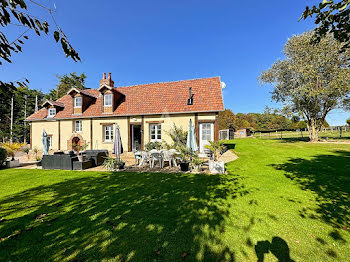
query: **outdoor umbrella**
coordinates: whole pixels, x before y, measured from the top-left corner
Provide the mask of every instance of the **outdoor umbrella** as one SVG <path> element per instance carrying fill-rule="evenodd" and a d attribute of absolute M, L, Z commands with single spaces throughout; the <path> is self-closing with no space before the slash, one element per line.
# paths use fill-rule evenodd
<path fill-rule="evenodd" d="M 49 148 L 48 137 L 46 132 L 47 131 L 43 130 L 42 135 L 42 141 L 43 151 L 43 155 L 48 155 L 49 153 L 48 154 Z"/>
<path fill-rule="evenodd" d="M 190 149 L 192 154 L 193 151 L 194 152 L 196 152 L 198 149 L 197 143 L 196 142 L 195 129 L 192 123 L 192 121 L 190 118 L 189 127 L 187 138 L 187 142 L 186 147 Z"/>
<path fill-rule="evenodd" d="M 119 126 L 116 122 L 115 126 L 114 143 L 112 153 L 115 154 L 118 159 L 123 152 L 122 142 L 119 127 Z"/>

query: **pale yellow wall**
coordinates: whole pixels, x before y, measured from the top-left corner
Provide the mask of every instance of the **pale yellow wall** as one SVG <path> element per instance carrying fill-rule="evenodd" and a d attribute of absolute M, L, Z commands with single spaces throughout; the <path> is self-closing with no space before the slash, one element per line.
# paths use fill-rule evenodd
<path fill-rule="evenodd" d="M 103 123 L 118 123 L 120 129 L 124 151 L 127 151 L 128 147 L 128 135 L 127 118 L 125 117 L 112 117 L 110 118 L 106 118 L 94 119 L 93 122 L 93 149 L 103 149 L 112 150 L 113 146 L 113 142 L 106 142 L 102 141 L 103 139 L 103 125 L 100 124 Z M 113 130 L 115 129 L 115 125 L 113 125 Z"/>
<path fill-rule="evenodd" d="M 109 117 L 107 118 L 96 118 L 92 120 L 92 130 L 93 134 L 92 149 L 103 149 L 112 150 L 113 144 L 112 142 L 108 143 L 103 141 L 103 127 L 102 123 L 117 123 L 119 124 L 124 151 L 128 150 L 128 117 Z M 162 140 L 168 143 L 172 142 L 168 134 L 167 133 L 174 124 L 179 127 L 182 127 L 186 132 L 188 129 L 190 118 L 195 125 L 195 113 L 190 114 L 177 114 L 157 116 L 144 116 L 144 144 L 148 143 L 150 140 L 150 132 L 149 128 L 150 124 L 148 121 L 164 121 L 162 124 Z M 43 121 L 39 122 L 32 122 L 32 148 L 36 147 L 41 150 L 42 145 L 41 138 L 42 130 L 45 129 L 47 133 L 53 136 L 53 150 L 58 150 L 58 121 Z M 61 137 L 60 139 L 61 145 L 60 149 L 64 151 L 71 150 L 67 148 L 67 141 L 71 139 L 74 133 L 73 122 L 75 120 L 60 120 L 60 130 Z M 82 132 L 76 133 L 82 136 L 85 141 L 89 144 L 88 149 L 91 149 L 91 143 L 90 139 L 91 135 L 91 119 L 80 119 L 82 122 Z M 198 120 L 215 120 L 215 113 L 200 113 L 198 116 Z M 142 116 L 130 116 L 130 123 L 136 122 L 140 123 L 142 120 Z M 113 126 L 114 131 L 115 126 Z"/>
<path fill-rule="evenodd" d="M 42 133 L 44 129 L 48 135 L 52 135 L 52 149 L 57 149 L 58 147 L 58 122 L 56 121 L 47 121 L 43 122 L 33 122 L 31 127 L 32 133 L 32 149 L 37 148 L 38 150 L 42 150 Z"/>

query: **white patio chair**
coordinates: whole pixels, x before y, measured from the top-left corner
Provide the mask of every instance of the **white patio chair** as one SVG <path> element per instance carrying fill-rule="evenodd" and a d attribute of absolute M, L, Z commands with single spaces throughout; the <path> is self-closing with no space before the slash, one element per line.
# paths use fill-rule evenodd
<path fill-rule="evenodd" d="M 157 161 L 159 162 L 160 168 L 162 168 L 162 154 L 158 151 L 153 151 L 152 153 L 152 149 L 149 153 L 150 153 L 151 168 L 154 168 L 154 162 Z"/>
<path fill-rule="evenodd" d="M 141 160 L 139 166 L 145 166 L 147 163 L 148 162 L 150 166 L 151 164 L 150 160 L 150 156 L 149 152 L 143 151 L 142 150 L 141 156 Z"/>
<path fill-rule="evenodd" d="M 176 149 L 170 149 L 169 151 L 173 156 L 173 162 L 175 167 L 177 167 L 177 160 L 179 160 L 180 162 L 181 158 L 177 156 L 179 153 Z"/>
<path fill-rule="evenodd" d="M 142 152 L 138 151 L 133 151 L 135 159 L 135 166 L 136 166 L 140 164 L 142 160 Z"/>
<path fill-rule="evenodd" d="M 171 162 L 175 163 L 174 162 L 174 153 L 171 152 L 167 150 L 161 150 L 162 158 L 162 164 L 164 168 L 164 162 L 168 162 L 169 164 L 170 169 L 172 165 Z M 176 163 L 175 164 L 176 166 Z"/>

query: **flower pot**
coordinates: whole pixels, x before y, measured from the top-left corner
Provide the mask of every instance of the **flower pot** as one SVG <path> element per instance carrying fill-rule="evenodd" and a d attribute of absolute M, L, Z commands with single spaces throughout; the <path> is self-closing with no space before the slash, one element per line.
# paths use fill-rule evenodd
<path fill-rule="evenodd" d="M 19 160 L 8 160 L 10 161 L 6 161 L 6 167 L 9 168 L 19 167 L 20 165 Z"/>
<path fill-rule="evenodd" d="M 34 162 L 36 163 L 36 166 L 42 166 L 41 160 L 39 161 Z"/>
<path fill-rule="evenodd" d="M 125 167 L 125 163 L 120 163 L 122 164 L 118 164 L 118 169 L 124 169 Z"/>
<path fill-rule="evenodd" d="M 185 172 L 189 171 L 189 162 L 182 162 L 181 161 L 180 166 L 181 171 Z"/>
<path fill-rule="evenodd" d="M 215 174 L 223 174 L 225 172 L 225 168 L 224 163 L 223 161 L 216 161 L 210 160 L 209 163 L 209 169 L 210 173 Z"/>

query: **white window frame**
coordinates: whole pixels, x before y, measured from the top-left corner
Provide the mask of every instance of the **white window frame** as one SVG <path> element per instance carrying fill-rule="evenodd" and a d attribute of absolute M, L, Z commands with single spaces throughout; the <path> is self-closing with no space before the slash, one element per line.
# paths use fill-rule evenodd
<path fill-rule="evenodd" d="M 50 136 L 47 136 L 47 140 L 49 147 L 49 149 L 52 149 L 52 135 L 48 135 Z"/>
<path fill-rule="evenodd" d="M 56 108 L 48 108 L 48 117 L 51 118 L 55 116 L 56 114 Z M 51 113 L 52 111 L 53 113 L 54 114 Z"/>
<path fill-rule="evenodd" d="M 105 125 L 103 126 L 104 138 L 104 142 L 112 142 L 114 137 L 113 126 L 114 125 Z"/>
<path fill-rule="evenodd" d="M 75 120 L 74 123 L 74 128 L 75 132 L 82 132 L 82 120 Z M 77 123 L 81 123 L 78 125 L 79 129 L 78 127 L 77 129 Z"/>
<path fill-rule="evenodd" d="M 113 98 L 113 95 L 111 94 L 105 94 L 104 97 L 104 106 L 107 107 L 112 107 L 113 101 L 112 102 Z M 109 97 L 110 97 L 110 101 L 107 101 L 111 103 L 109 104 L 105 103 L 107 102 L 106 98 Z"/>
<path fill-rule="evenodd" d="M 157 124 L 150 124 L 150 141 L 153 142 L 161 142 L 162 140 L 162 135 L 161 124 L 159 123 Z M 154 126 L 154 134 L 152 134 L 153 128 Z M 153 139 L 152 137 L 153 135 Z"/>
<path fill-rule="evenodd" d="M 80 95 L 79 97 L 75 97 L 74 100 L 74 108 L 81 108 L 82 106 L 82 98 Z M 79 104 L 76 102 L 79 101 Z"/>

